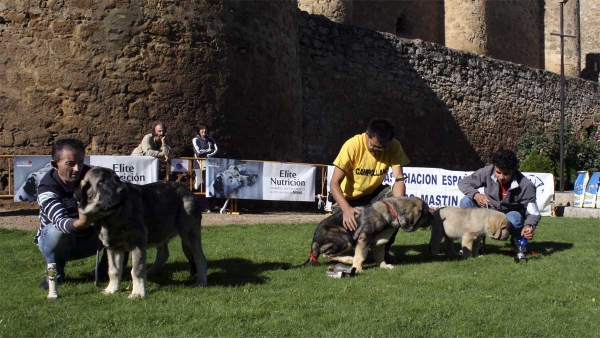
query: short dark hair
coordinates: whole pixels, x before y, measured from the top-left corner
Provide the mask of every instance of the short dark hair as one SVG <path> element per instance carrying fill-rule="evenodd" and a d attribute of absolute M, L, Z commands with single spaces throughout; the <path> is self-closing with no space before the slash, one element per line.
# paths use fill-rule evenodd
<path fill-rule="evenodd" d="M 199 132 L 201 129 L 205 129 L 208 134 L 209 129 L 207 125 L 205 124 L 200 124 L 197 129 Z"/>
<path fill-rule="evenodd" d="M 373 118 L 370 122 L 367 128 L 367 134 L 371 137 L 376 137 L 382 145 L 386 145 L 390 143 L 394 136 L 394 124 L 390 120 L 382 118 Z"/>
<path fill-rule="evenodd" d="M 517 170 L 519 166 L 519 161 L 516 155 L 513 151 L 506 149 L 501 149 L 493 154 L 492 164 L 500 169 L 507 170 Z"/>
<path fill-rule="evenodd" d="M 82 141 L 75 139 L 69 138 L 67 139 L 60 139 L 55 142 L 52 149 L 52 160 L 56 161 L 56 162 L 60 161 L 60 154 L 63 150 L 68 148 L 74 151 L 80 151 L 85 156 L 85 148 Z"/>

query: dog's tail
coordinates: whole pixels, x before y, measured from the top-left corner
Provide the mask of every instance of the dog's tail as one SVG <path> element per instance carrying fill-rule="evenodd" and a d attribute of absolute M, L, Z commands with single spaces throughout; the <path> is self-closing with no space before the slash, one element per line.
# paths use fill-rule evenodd
<path fill-rule="evenodd" d="M 312 246 L 311 251 L 309 254 L 309 258 L 302 264 L 290 267 L 293 268 L 301 268 L 310 266 L 319 265 L 318 259 L 320 252 L 320 246 L 317 242 L 313 242 Z"/>

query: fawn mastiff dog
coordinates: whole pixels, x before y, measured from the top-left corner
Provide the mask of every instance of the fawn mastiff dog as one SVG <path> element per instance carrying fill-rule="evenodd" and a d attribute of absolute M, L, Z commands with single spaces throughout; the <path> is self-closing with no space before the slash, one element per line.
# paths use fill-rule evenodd
<path fill-rule="evenodd" d="M 357 207 L 362 213 L 356 215 L 358 227 L 353 233 L 343 228 L 343 216 L 341 210 L 337 210 L 331 215 L 320 222 L 315 231 L 312 242 L 310 257 L 302 266 L 306 266 L 318 264 L 318 258 L 321 253 L 328 260 L 352 265 L 358 272 L 362 271 L 362 265 L 367 255 L 369 247 L 371 248 L 376 262 L 381 268 L 392 269 L 393 265 L 385 263 L 385 246 L 399 229 L 410 232 L 422 227 L 430 226 L 432 215 L 427 204 L 419 198 L 391 197 L 382 199 L 367 206 Z"/>
<path fill-rule="evenodd" d="M 433 255 L 440 255 L 439 246 L 442 238 L 445 238 L 446 255 L 456 255 L 453 245 L 454 239 L 461 239 L 462 243 L 462 253 L 464 258 L 478 255 L 479 247 L 486 234 L 493 239 L 500 240 L 506 240 L 509 236 L 510 224 L 505 214 L 496 210 L 481 208 L 467 208 L 463 209 L 456 207 L 446 207 L 436 210 L 433 214 L 433 220 L 431 224 L 431 229 L 430 248 Z"/>
<path fill-rule="evenodd" d="M 103 294 L 112 294 L 118 292 L 124 266 L 123 255 L 125 251 L 132 251 L 132 275 L 133 287 L 129 298 L 143 298 L 146 294 L 146 274 L 158 273 L 169 257 L 168 242 L 177 235 L 181 237 L 184 254 L 192 266 L 191 271 L 197 274 L 194 286 L 207 285 L 207 263 L 201 246 L 201 207 L 198 200 L 186 187 L 174 182 L 160 182 L 143 185 L 136 185 L 121 181 L 114 171 L 101 167 L 93 167 L 86 175 L 74 193 L 79 203 L 79 212 L 84 215 L 102 217 L 93 224 L 99 232 L 99 236 L 107 250 L 109 265 L 109 283 Z M 146 271 L 147 248 L 157 247 L 157 255 L 155 263 Z"/>

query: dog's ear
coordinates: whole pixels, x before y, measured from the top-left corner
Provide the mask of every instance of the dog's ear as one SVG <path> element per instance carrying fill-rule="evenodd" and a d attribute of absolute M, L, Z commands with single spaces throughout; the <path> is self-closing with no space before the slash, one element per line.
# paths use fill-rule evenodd
<path fill-rule="evenodd" d="M 87 203 L 87 192 L 90 188 L 91 187 L 90 183 L 86 180 L 83 180 L 75 189 L 73 193 L 75 199 L 78 203 L 80 208 L 86 207 Z"/>
<path fill-rule="evenodd" d="M 215 179 L 213 182 L 212 188 L 216 194 L 220 194 L 222 196 L 224 195 L 224 191 L 223 178 L 222 174 L 219 174 Z"/>
<path fill-rule="evenodd" d="M 421 216 L 422 212 L 421 213 L 421 208 L 419 205 L 415 204 L 411 209 L 410 213 L 409 214 L 409 224 L 412 226 L 414 226 L 418 221 Z"/>

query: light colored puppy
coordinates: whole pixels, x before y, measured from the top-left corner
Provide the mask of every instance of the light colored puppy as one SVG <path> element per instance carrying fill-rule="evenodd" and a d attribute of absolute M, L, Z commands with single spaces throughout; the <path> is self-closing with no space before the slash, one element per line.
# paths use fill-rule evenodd
<path fill-rule="evenodd" d="M 493 239 L 500 240 L 505 240 L 510 236 L 509 232 L 510 224 L 505 214 L 496 210 L 480 208 L 467 208 L 463 209 L 456 207 L 447 207 L 436 210 L 433 214 L 433 219 L 431 225 L 430 251 L 435 255 L 440 255 L 439 248 L 442 237 L 445 237 L 446 254 L 451 255 L 456 255 L 453 245 L 454 239 L 461 239 L 462 243 L 462 253 L 464 258 L 468 258 L 472 255 L 477 256 L 480 244 L 486 234 Z"/>

